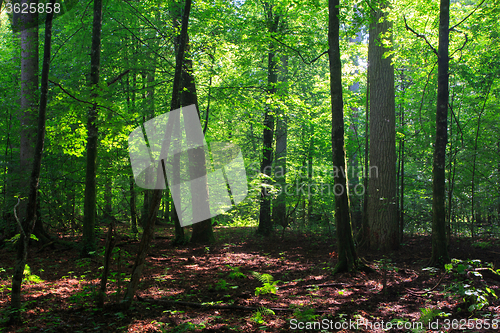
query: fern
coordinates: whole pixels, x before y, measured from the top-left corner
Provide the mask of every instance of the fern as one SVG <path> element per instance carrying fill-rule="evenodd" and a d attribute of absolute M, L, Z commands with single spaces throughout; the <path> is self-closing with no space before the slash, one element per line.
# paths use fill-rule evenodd
<path fill-rule="evenodd" d="M 265 274 L 261 274 L 257 272 L 251 272 L 254 277 L 259 280 L 262 284 L 269 283 L 269 284 L 273 282 L 274 279 L 272 275 L 264 273 Z"/>
<path fill-rule="evenodd" d="M 279 280 L 275 281 L 271 274 L 261 274 L 257 272 L 252 272 L 252 275 L 264 285 L 261 287 L 256 287 L 255 290 L 255 295 L 258 296 L 261 294 L 276 294 L 278 289 L 277 285 L 280 281 Z"/>

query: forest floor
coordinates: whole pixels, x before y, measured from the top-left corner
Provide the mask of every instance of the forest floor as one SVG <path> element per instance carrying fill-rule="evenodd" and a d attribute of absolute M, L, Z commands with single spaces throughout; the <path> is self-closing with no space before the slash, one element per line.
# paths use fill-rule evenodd
<path fill-rule="evenodd" d="M 107 300 L 103 309 L 96 309 L 93 299 L 94 291 L 99 287 L 104 251 L 104 226 L 99 252 L 91 259 L 80 259 L 77 249 L 59 244 L 54 248 L 32 246 L 29 253 L 30 272 L 23 284 L 23 326 L 0 326 L 0 332 L 286 332 L 294 331 L 323 332 L 407 332 L 500 332 L 500 301 L 491 295 L 490 291 L 500 296 L 499 283 L 496 275 L 486 274 L 481 278 L 476 274 L 489 272 L 473 270 L 474 263 L 456 263 L 453 272 L 446 273 L 423 269 L 430 255 L 431 244 L 428 236 L 405 237 L 404 244 L 398 252 L 381 254 L 363 252 L 359 253 L 376 271 L 372 273 L 343 273 L 333 276 L 331 272 L 336 260 L 336 248 L 330 236 L 288 230 L 283 240 L 277 235 L 267 239 L 255 235 L 255 228 L 237 228 L 215 227 L 216 243 L 210 246 L 184 246 L 175 248 L 171 246 L 173 227 L 159 226 L 149 255 L 135 302 L 130 310 L 122 311 L 118 305 L 130 273 L 138 241 L 123 236 L 119 239 L 111 269 Z M 453 238 L 450 243 L 450 257 L 464 260 L 476 259 L 493 264 L 496 270 L 500 264 L 500 241 L 492 239 L 463 239 Z M 0 253 L 0 306 L 0 321 L 5 320 L 10 300 L 10 282 L 16 252 L 4 246 Z M 191 303 L 173 303 L 177 301 L 205 304 L 202 309 Z M 80 237 L 60 237 L 75 243 Z M 482 309 L 468 311 L 475 304 Z M 226 310 L 220 305 L 233 306 Z M 387 287 L 383 289 L 385 274 Z"/>

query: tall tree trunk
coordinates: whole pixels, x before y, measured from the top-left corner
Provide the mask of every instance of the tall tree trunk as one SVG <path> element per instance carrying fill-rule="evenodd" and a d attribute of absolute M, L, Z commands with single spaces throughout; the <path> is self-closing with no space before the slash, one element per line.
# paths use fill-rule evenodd
<path fill-rule="evenodd" d="M 386 251 L 397 249 L 399 245 L 399 232 L 396 205 L 396 162 L 395 139 L 395 106 L 394 83 L 394 69 L 391 63 L 391 57 L 384 57 L 384 53 L 388 50 L 382 45 L 382 36 L 391 30 L 392 25 L 384 12 L 387 8 L 383 0 L 374 14 L 373 21 L 370 25 L 369 50 L 368 58 L 370 69 L 370 129 L 369 184 L 368 188 L 369 194 L 368 200 L 369 240 L 369 249 Z M 383 17 L 383 22 L 378 21 Z"/>
<path fill-rule="evenodd" d="M 331 104 L 332 110 L 332 143 L 333 165 L 346 171 L 345 147 L 344 138 L 343 98 L 342 91 L 342 74 L 339 39 L 339 28 L 340 24 L 339 13 L 339 0 L 329 0 L 329 29 L 328 33 L 329 49 L 330 75 Z M 335 219 L 337 235 L 338 257 L 338 262 L 334 269 L 334 273 L 356 269 L 359 262 L 354 244 L 352 231 L 347 183 L 347 172 L 336 172 L 334 179 L 334 192 L 341 193 L 335 196 Z"/>
<path fill-rule="evenodd" d="M 48 92 L 48 78 L 50 61 L 51 47 L 52 21 L 53 13 L 48 13 L 46 17 L 45 31 L 44 54 L 42 71 L 40 103 L 39 110 L 37 135 L 31 174 L 29 181 L 29 189 L 27 210 L 24 218 L 22 222 L 18 221 L 20 229 L 20 237 L 17 244 L 18 245 L 16 262 L 12 278 L 11 301 L 11 313 L 10 322 L 20 322 L 21 298 L 21 290 L 22 280 L 28 253 L 28 244 L 36 219 L 37 198 L 42 157 L 45 135 L 45 125 L 47 104 Z M 56 0 L 51 0 L 52 6 Z"/>
<path fill-rule="evenodd" d="M 141 277 L 144 266 L 145 258 L 149 249 L 151 241 L 154 235 L 154 226 L 157 216 L 157 210 L 161 201 L 162 190 L 158 189 L 153 191 L 152 200 L 148 214 L 148 223 L 146 223 L 139 247 L 139 250 L 133 266 L 131 279 L 127 287 L 122 305 L 124 309 L 130 308 Z M 181 87 L 181 80 L 185 49 L 186 49 L 188 24 L 192 0 L 186 0 L 182 17 L 182 21 L 177 54 L 176 55 L 176 64 L 172 92 L 171 110 L 175 110 L 179 108 L 180 100 L 179 96 Z M 175 120 L 171 121 L 170 118 L 168 124 L 173 124 Z M 157 177 L 159 182 L 164 177 Z M 163 168 L 158 168 L 159 172 Z M 166 133 L 169 133 L 167 128 Z"/>
<path fill-rule="evenodd" d="M 131 232 L 135 234 L 139 233 L 138 232 L 137 225 L 137 219 L 136 200 L 135 185 L 134 179 L 132 174 L 130 177 L 130 203 L 131 223 Z"/>
<path fill-rule="evenodd" d="M 9 166 L 7 183 L 7 212 L 10 214 L 16 202 L 15 197 L 21 198 L 20 204 L 18 208 L 20 221 L 24 220 L 26 216 L 30 174 L 33 162 L 36 137 L 37 135 L 36 129 L 38 102 L 39 43 L 38 36 L 38 13 L 19 13 L 13 12 L 13 35 L 19 38 L 21 52 L 20 63 L 21 86 L 19 100 L 20 106 L 17 117 L 20 123 L 19 160 L 15 159 Z M 27 0 L 12 1 L 12 4 L 17 3 L 21 6 L 25 4 L 29 5 L 31 1 Z"/>
<path fill-rule="evenodd" d="M 398 213 L 399 235 L 399 241 L 402 242 L 404 234 L 404 195 L 405 161 L 405 138 L 404 134 L 405 130 L 405 122 L 404 113 L 403 102 L 401 102 L 400 107 L 400 122 L 401 130 L 403 133 L 403 137 L 399 139 L 399 168 L 398 176 L 399 190 Z M 405 79 L 403 70 L 402 68 L 401 75 L 401 84 L 402 94 L 403 100 L 405 95 Z"/>
<path fill-rule="evenodd" d="M 475 238 L 474 225 L 476 221 L 475 208 L 475 185 L 476 161 L 477 157 L 478 141 L 480 133 L 481 119 L 486 107 L 486 103 L 488 99 L 491 87 L 493 82 L 491 82 L 488 87 L 488 90 L 486 94 L 483 106 L 477 118 L 477 126 L 474 144 L 474 149 L 472 167 L 471 193 L 471 227 L 470 225 L 471 233 L 471 237 Z"/>
<path fill-rule="evenodd" d="M 267 95 L 265 109 L 263 137 L 263 157 L 261 165 L 261 173 L 271 177 L 272 170 L 273 148 L 272 150 L 274 131 L 274 127 L 273 102 L 276 91 L 276 85 L 278 77 L 277 72 L 277 61 L 275 58 L 276 49 L 274 41 L 270 41 L 268 52 Z M 262 186 L 261 195 L 259 219 L 259 224 L 257 233 L 264 236 L 270 235 L 273 229 L 271 214 L 271 199 L 266 186 Z M 276 33 L 279 24 L 280 16 L 273 13 L 273 6 L 266 2 L 264 4 L 267 17 L 268 32 L 272 34 Z M 269 183 L 267 178 L 263 180 L 264 185 Z"/>
<path fill-rule="evenodd" d="M 87 151 L 84 209 L 83 230 L 82 256 L 88 256 L 90 251 L 95 251 L 96 247 L 95 231 L 96 205 L 96 177 L 97 167 L 96 163 L 97 155 L 98 133 L 97 120 L 97 102 L 95 102 L 89 111 L 87 126 L 88 135 L 86 151 Z M 90 82 L 92 91 L 91 95 L 93 99 L 98 98 L 100 69 L 101 37 L 102 17 L 102 0 L 94 0 L 93 27 L 91 54 L 91 59 Z"/>
<path fill-rule="evenodd" d="M 195 81 L 192 71 L 192 59 L 185 59 L 182 82 L 183 89 L 181 95 L 181 106 L 188 106 L 194 104 L 198 114 L 198 119 L 200 119 Z M 197 218 L 196 214 L 201 214 L 201 216 L 205 216 L 210 213 L 208 190 L 208 183 L 206 182 L 191 182 L 192 206 L 197 208 L 193 210 L 194 218 Z M 190 180 L 201 179 L 207 180 L 207 178 L 201 178 L 207 174 L 207 168 L 205 158 L 205 147 L 199 147 L 188 150 Z M 213 230 L 211 217 L 200 222 L 193 224 L 191 239 L 191 243 L 209 244 L 215 241 Z M 187 138 L 188 142 L 192 139 L 187 132 Z"/>
<path fill-rule="evenodd" d="M 449 78 L 448 74 L 449 66 L 449 55 L 448 51 L 449 41 L 449 0 L 440 0 L 440 7 L 439 41 L 438 52 L 438 77 L 437 100 L 436 123 L 436 130 L 433 163 L 433 200 L 432 207 L 433 211 L 432 230 L 432 253 L 430 261 L 430 266 L 443 267 L 445 263 L 450 262 L 446 237 L 445 183 L 445 169 L 447 137 L 447 118 L 449 95 Z"/>
<path fill-rule="evenodd" d="M 275 164 L 275 176 L 278 178 L 277 181 L 282 191 L 273 202 L 272 220 L 275 224 L 279 224 L 285 229 L 288 224 L 287 207 L 285 190 L 286 182 L 286 176 L 287 170 L 286 166 L 287 156 L 287 136 L 288 132 L 287 127 L 288 124 L 286 111 L 282 108 L 278 109 L 276 124 L 276 141 Z M 279 80 L 286 83 L 287 79 L 288 63 L 288 56 L 284 55 L 281 60 L 280 72 L 280 76 Z"/>

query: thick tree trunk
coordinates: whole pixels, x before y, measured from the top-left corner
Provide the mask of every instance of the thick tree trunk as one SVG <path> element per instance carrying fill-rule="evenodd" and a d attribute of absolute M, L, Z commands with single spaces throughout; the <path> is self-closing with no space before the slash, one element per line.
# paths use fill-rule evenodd
<path fill-rule="evenodd" d="M 333 165 L 346 171 L 345 147 L 344 138 L 343 100 L 342 89 L 342 72 L 340 55 L 339 34 L 339 28 L 340 24 L 339 15 L 339 0 L 329 0 L 329 30 L 328 34 L 329 46 L 331 104 L 332 110 L 332 143 Z M 354 244 L 352 231 L 347 183 L 347 172 L 337 172 L 334 177 L 335 207 L 335 219 L 337 234 L 338 258 L 338 262 L 334 269 L 334 273 L 353 270 L 357 268 L 359 262 Z"/>
<path fill-rule="evenodd" d="M 53 14 L 49 13 L 46 18 L 45 31 L 44 53 L 41 84 L 41 91 L 39 111 L 37 136 L 31 175 L 29 181 L 29 189 L 27 210 L 23 221 L 18 220 L 20 231 L 20 237 L 18 241 L 18 246 L 16 262 L 12 278 L 11 301 L 11 309 L 12 309 L 10 321 L 15 322 L 20 321 L 21 299 L 21 290 L 22 280 L 28 253 L 28 244 L 36 219 L 37 198 L 42 157 L 45 135 L 45 125 L 47 104 L 48 92 L 48 78 L 50 61 L 51 45 L 52 23 Z M 55 0 L 50 2 L 54 4 Z"/>
<path fill-rule="evenodd" d="M 85 194 L 84 205 L 83 234 L 82 247 L 81 256 L 88 256 L 91 251 L 95 251 L 96 247 L 95 231 L 96 205 L 96 178 L 97 166 L 96 162 L 97 156 L 98 134 L 97 119 L 97 102 L 96 101 L 89 111 L 88 117 L 87 128 L 88 134 L 86 152 L 87 150 L 86 165 Z M 91 95 L 93 99 L 98 97 L 100 69 L 101 38 L 102 16 L 102 0 L 94 0 L 94 7 L 93 28 L 91 52 L 91 59 L 90 82 L 92 90 Z"/>
<path fill-rule="evenodd" d="M 440 5 L 439 41 L 438 52 L 438 77 L 437 100 L 436 125 L 436 130 L 433 163 L 433 202 L 432 207 L 433 211 L 432 230 L 432 255 L 429 263 L 431 266 L 442 267 L 450 261 L 446 237 L 445 180 L 446 147 L 447 143 L 447 118 L 449 95 L 449 75 L 448 71 L 449 67 L 449 55 L 448 51 L 449 41 L 449 0 L 441 0 Z"/>
<path fill-rule="evenodd" d="M 184 59 L 184 68 L 182 78 L 182 84 L 183 88 L 181 96 L 181 106 L 188 106 L 194 104 L 198 113 L 198 119 L 200 119 L 195 81 L 192 71 L 192 59 Z M 209 202 L 208 183 L 191 182 L 192 206 L 197 208 L 193 210 L 194 218 L 197 218 L 196 214 L 205 214 L 210 212 Z M 190 180 L 192 180 L 203 177 L 207 172 L 205 157 L 205 147 L 199 147 L 188 151 Z M 211 217 L 200 222 L 193 224 L 191 239 L 191 243 L 208 244 L 215 242 L 213 231 Z M 187 136 L 188 143 L 191 139 L 188 131 Z"/>
<path fill-rule="evenodd" d="M 286 166 L 287 156 L 287 133 L 288 135 L 287 126 L 288 124 L 287 119 L 287 115 L 283 108 L 278 109 L 276 124 L 276 141 L 275 164 L 275 176 L 277 179 L 277 183 L 280 187 L 282 191 L 273 202 L 272 218 L 274 223 L 280 225 L 284 228 L 288 227 L 289 219 L 287 215 L 287 208 L 285 188 L 286 184 L 286 176 L 287 170 Z M 288 57 L 283 55 L 280 70 L 280 81 L 286 83 L 287 79 Z"/>
<path fill-rule="evenodd" d="M 391 24 L 384 12 L 386 6 L 383 0 L 374 16 L 373 21 L 370 25 L 369 50 L 370 82 L 370 141 L 368 201 L 369 248 L 373 250 L 380 250 L 384 251 L 397 249 L 399 245 L 399 233 L 396 202 L 396 159 L 395 136 L 395 104 L 394 81 L 394 69 L 391 63 L 391 57 L 384 57 L 384 53 L 388 51 L 383 45 L 381 36 L 391 30 Z M 378 21 L 383 17 L 383 22 Z"/>

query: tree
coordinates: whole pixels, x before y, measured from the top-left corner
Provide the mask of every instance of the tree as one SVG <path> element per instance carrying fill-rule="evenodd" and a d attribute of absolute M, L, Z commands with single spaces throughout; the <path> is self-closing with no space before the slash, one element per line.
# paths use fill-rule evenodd
<path fill-rule="evenodd" d="M 31 174 L 29 181 L 29 189 L 27 211 L 24 215 L 26 216 L 21 223 L 16 215 L 20 230 L 20 236 L 17 245 L 17 255 L 15 268 L 12 278 L 11 301 L 11 316 L 10 321 L 15 322 L 20 320 L 21 300 L 21 286 L 28 253 L 28 244 L 32 230 L 36 221 L 36 212 L 38 190 L 40 173 L 45 136 L 45 126 L 48 95 L 48 79 L 51 51 L 52 21 L 54 13 L 47 13 L 46 19 L 45 30 L 44 52 L 41 85 L 41 92 L 39 108 L 37 135 Z M 52 6 L 56 0 L 52 0 L 51 2 Z"/>
<path fill-rule="evenodd" d="M 285 229 L 289 222 L 289 216 L 287 216 L 287 205 L 285 189 L 286 185 L 286 177 L 287 169 L 286 165 L 287 153 L 287 137 L 288 133 L 287 126 L 288 121 L 287 118 L 287 113 L 282 107 L 278 109 L 276 124 L 276 131 L 275 166 L 274 168 L 277 179 L 277 183 L 279 184 L 282 191 L 273 202 L 272 218 L 273 222 L 279 224 Z M 288 67 L 288 56 L 284 55 L 282 58 L 280 72 L 281 76 L 280 81 L 286 84 Z"/>
<path fill-rule="evenodd" d="M 346 171 L 346 166 L 344 136 L 343 97 L 342 90 L 342 72 L 340 52 L 339 34 L 340 30 L 339 7 L 339 0 L 329 0 L 329 29 L 328 33 L 330 66 L 330 84 L 332 116 L 332 133 L 331 131 L 332 145 L 333 165 L 339 169 Z M 334 269 L 334 273 L 354 270 L 358 268 L 359 262 L 354 244 L 352 231 L 347 183 L 347 172 L 336 172 L 334 179 L 334 192 L 341 193 L 335 196 L 335 219 L 337 234 L 338 262 Z"/>
<path fill-rule="evenodd" d="M 369 165 L 368 175 L 369 179 L 368 192 L 369 247 L 373 250 L 392 250 L 397 249 L 399 245 L 396 197 L 396 163 L 395 140 L 395 102 L 394 79 L 394 69 L 391 63 L 392 57 L 384 55 L 388 50 L 384 45 L 384 35 L 391 33 L 392 25 L 386 14 L 387 6 L 385 1 L 381 1 L 373 16 L 370 26 L 369 49 L 368 53 L 370 92 L 370 130 Z M 389 38 L 389 43 L 392 43 L 392 38 Z"/>
<path fill-rule="evenodd" d="M 277 91 L 276 86 L 278 79 L 277 69 L 276 48 L 274 41 L 270 41 L 268 49 L 267 74 L 267 98 L 265 106 L 262 155 L 261 172 L 266 177 L 263 181 L 263 185 L 261 191 L 261 195 L 259 219 L 259 224 L 257 232 L 262 235 L 267 236 L 272 232 L 273 226 L 271 216 L 271 200 L 269 190 L 266 185 L 269 184 L 269 178 L 272 173 L 272 169 L 273 151 L 272 146 L 273 142 L 275 121 L 274 120 L 274 112 L 272 102 Z M 280 15 L 276 13 L 272 4 L 265 2 L 264 7 L 266 15 L 266 22 L 269 34 L 272 36 L 278 31 L 278 26 L 280 23 Z"/>
<path fill-rule="evenodd" d="M 449 0 L 440 0 L 440 7 L 439 39 L 438 54 L 438 76 L 437 99 L 436 124 L 436 129 L 433 162 L 433 176 L 432 227 L 432 253 L 429 265 L 442 267 L 450 261 L 446 235 L 446 210 L 445 206 L 446 196 L 445 178 L 447 134 L 447 119 L 449 95 L 449 53 L 448 49 L 449 43 Z"/>
<path fill-rule="evenodd" d="M 151 203 L 149 208 L 148 217 L 140 243 L 138 252 L 132 270 L 132 275 L 129 283 L 121 306 L 125 309 L 130 308 L 141 277 L 147 252 L 154 234 L 154 227 L 157 217 L 157 212 L 162 196 L 162 190 L 156 188 L 152 194 Z M 171 109 L 175 110 L 178 106 L 180 102 L 180 96 L 182 84 L 182 75 L 184 60 L 184 56 L 188 40 L 188 25 L 192 0 L 186 0 L 182 15 L 181 31 L 180 29 L 178 49 L 176 53 L 176 62 L 172 92 Z M 169 120 L 168 125 L 172 125 L 175 121 Z M 157 177 L 159 182 L 163 177 Z M 170 132 L 167 128 L 166 133 Z M 158 168 L 160 171 L 162 168 Z"/>
<path fill-rule="evenodd" d="M 96 203 L 96 177 L 97 167 L 96 163 L 97 155 L 98 133 L 97 120 L 97 101 L 94 101 L 89 111 L 87 125 L 87 144 L 86 149 L 87 153 L 87 157 L 85 185 L 85 192 L 84 215 L 83 225 L 82 256 L 88 256 L 90 252 L 95 250 L 96 246 L 95 233 Z M 91 97 L 96 100 L 99 95 L 100 60 L 101 50 L 102 4 L 102 0 L 94 0 L 93 19 L 93 27 L 91 53 L 90 83 L 92 91 Z"/>

